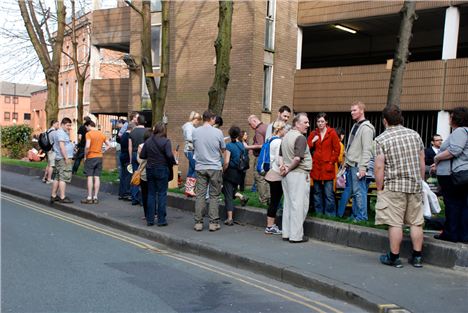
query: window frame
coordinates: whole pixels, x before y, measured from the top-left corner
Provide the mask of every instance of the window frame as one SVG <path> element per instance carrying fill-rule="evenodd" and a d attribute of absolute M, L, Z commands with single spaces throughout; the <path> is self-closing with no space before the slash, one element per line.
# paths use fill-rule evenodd
<path fill-rule="evenodd" d="M 9 112 L 4 112 L 4 121 L 10 121 L 11 119 L 11 113 Z"/>
<path fill-rule="evenodd" d="M 271 112 L 272 104 L 273 79 L 273 65 L 271 64 L 266 64 L 265 62 L 264 66 L 263 81 L 262 104 L 262 112 Z"/>

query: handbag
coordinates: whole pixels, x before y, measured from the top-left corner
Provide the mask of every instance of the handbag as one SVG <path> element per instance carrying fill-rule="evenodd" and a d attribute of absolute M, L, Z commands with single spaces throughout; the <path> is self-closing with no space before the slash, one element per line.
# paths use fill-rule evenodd
<path fill-rule="evenodd" d="M 141 171 L 142 170 L 138 169 L 133 173 L 130 183 L 130 184 L 134 186 L 139 186 L 141 181 Z"/>

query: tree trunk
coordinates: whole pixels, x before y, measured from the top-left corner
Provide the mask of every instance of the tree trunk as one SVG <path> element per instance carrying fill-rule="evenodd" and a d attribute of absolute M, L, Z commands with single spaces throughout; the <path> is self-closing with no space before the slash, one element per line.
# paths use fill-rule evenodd
<path fill-rule="evenodd" d="M 45 75 L 48 90 L 46 104 L 47 125 L 50 125 L 50 121 L 58 119 L 58 79 L 63 41 L 64 40 L 65 22 L 66 10 L 63 1 L 56 1 L 57 30 L 53 39 L 52 54 L 52 60 L 47 47 L 48 47 L 42 26 L 48 27 L 47 24 L 48 19 L 44 18 L 43 24 L 38 22 L 35 10 L 36 8 L 31 1 L 18 0 L 18 4 L 20 9 L 21 15 L 30 39 L 41 63 L 43 71 Z M 52 37 L 48 39 L 52 42 Z"/>
<path fill-rule="evenodd" d="M 162 121 L 164 113 L 166 97 L 167 93 L 169 77 L 170 63 L 170 40 L 169 36 L 170 20 L 169 16 L 170 12 L 170 1 L 162 1 L 162 19 L 161 56 L 161 71 L 162 75 L 160 80 L 159 91 L 157 94 L 156 104 L 153 108 L 152 115 L 153 113 L 153 125 L 160 121 Z"/>
<path fill-rule="evenodd" d="M 82 122 L 84 113 L 83 114 L 84 95 L 84 91 L 85 77 L 79 77 L 81 78 L 77 79 L 78 88 L 77 111 L 77 122 L 78 124 Z"/>
<path fill-rule="evenodd" d="M 142 53 L 142 63 L 144 71 L 145 77 L 145 82 L 150 96 L 152 107 L 153 117 L 156 110 L 156 106 L 158 89 L 153 75 L 152 55 L 151 44 L 151 1 L 143 1 L 142 6 L 142 19 L 143 27 L 141 37 Z M 153 125 L 155 122 L 153 119 Z"/>
<path fill-rule="evenodd" d="M 219 11 L 218 34 L 215 44 L 216 56 L 216 65 L 214 81 L 208 93 L 209 97 L 209 104 L 208 108 L 216 114 L 221 116 L 223 111 L 225 97 L 227 88 L 230 78 L 229 74 L 230 70 L 230 54 L 232 46 L 231 43 L 231 38 L 233 6 L 232 0 L 228 0 L 224 1 L 219 1 Z"/>
<path fill-rule="evenodd" d="M 394 57 L 393 62 L 391 76 L 389 86 L 387 101 L 387 106 L 394 104 L 395 105 L 400 106 L 400 99 L 402 91 L 404 73 L 409 53 L 409 46 L 412 36 L 412 30 L 413 24 L 417 17 L 415 10 L 416 4 L 414 0 L 406 0 L 400 12 L 401 16 L 401 21 L 399 33 L 397 40 L 397 46 Z"/>
<path fill-rule="evenodd" d="M 47 97 L 46 102 L 45 109 L 47 120 L 47 127 L 49 127 L 52 120 L 58 120 L 58 95 L 59 91 L 58 78 L 58 74 L 57 76 L 57 80 L 55 80 L 55 82 L 53 77 L 49 77 L 49 79 L 46 75 L 47 91 Z"/>

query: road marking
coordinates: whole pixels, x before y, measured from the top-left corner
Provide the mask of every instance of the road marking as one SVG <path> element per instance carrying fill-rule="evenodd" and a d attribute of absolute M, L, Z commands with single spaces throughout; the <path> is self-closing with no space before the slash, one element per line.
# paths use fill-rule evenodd
<path fill-rule="evenodd" d="M 232 272 L 228 273 L 223 272 L 223 269 L 214 265 L 198 260 L 194 260 L 187 257 L 157 248 L 151 245 L 122 234 L 103 228 L 97 226 L 60 213 L 51 211 L 31 202 L 13 197 L 2 193 L 1 198 L 43 214 L 48 215 L 57 219 L 76 225 L 130 244 L 142 249 L 148 250 L 198 267 L 203 269 L 238 281 L 282 298 L 292 302 L 298 303 L 319 313 L 328 313 L 322 310 L 324 308 L 336 313 L 344 313 L 333 307 L 322 302 L 310 299 L 298 293 L 281 288 L 239 273 Z M 314 304 L 322 307 L 322 309 L 313 305 Z M 277 291 L 270 290 L 275 288 Z"/>

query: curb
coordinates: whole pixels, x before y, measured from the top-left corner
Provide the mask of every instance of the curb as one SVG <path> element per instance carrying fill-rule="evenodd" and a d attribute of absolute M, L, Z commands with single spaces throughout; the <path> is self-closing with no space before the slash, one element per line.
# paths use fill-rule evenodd
<path fill-rule="evenodd" d="M 107 226 L 158 242 L 172 249 L 208 258 L 237 268 L 255 272 L 279 281 L 317 292 L 326 296 L 348 302 L 360 307 L 365 310 L 373 312 L 380 312 L 380 303 L 386 303 L 385 299 L 379 297 L 366 291 L 329 278 L 324 276 L 308 273 L 303 273 L 295 267 L 269 263 L 244 256 L 239 255 L 188 239 L 178 237 L 170 236 L 157 230 L 148 230 L 142 227 L 127 224 L 116 219 L 90 211 L 76 206 L 57 203 L 51 205 L 48 198 L 30 194 L 2 185 L 1 191 L 9 194 L 27 199 L 43 205 L 50 206 L 58 210 L 100 223 Z"/>
<path fill-rule="evenodd" d="M 314 239 L 343 246 L 374 252 L 383 253 L 388 249 L 388 236 L 386 231 L 362 226 L 309 217 L 304 223 L 304 234 Z M 425 237 L 423 247 L 425 263 L 446 268 L 455 269 L 468 270 L 468 245 L 460 243 L 443 242 L 432 238 Z M 266 218 L 266 210 L 247 206 L 247 207 L 236 207 L 236 221 L 242 224 L 246 224 L 258 227 L 264 227 Z M 183 195 L 168 192 L 167 206 L 190 212 L 194 212 L 195 208 L 195 201 Z M 2 170 L 10 171 L 20 174 L 31 176 L 41 176 L 44 171 L 40 169 L 23 167 L 14 165 L 2 164 Z M 401 256 L 405 258 L 409 257 L 412 250 L 411 241 L 409 236 L 405 236 L 401 248 Z M 101 183 L 101 192 L 105 192 L 114 195 L 118 195 L 118 185 L 110 183 Z M 81 188 L 86 188 L 86 180 L 80 177 L 76 177 L 72 180 L 71 185 Z M 221 219 L 225 213 L 224 205 L 220 205 L 220 213 Z"/>

